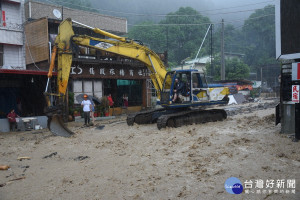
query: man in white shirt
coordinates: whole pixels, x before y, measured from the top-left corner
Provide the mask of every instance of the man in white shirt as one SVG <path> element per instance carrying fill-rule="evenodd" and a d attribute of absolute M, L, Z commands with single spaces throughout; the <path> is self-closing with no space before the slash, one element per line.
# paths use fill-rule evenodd
<path fill-rule="evenodd" d="M 87 99 L 88 96 L 85 93 L 84 98 L 84 99 L 81 104 L 83 108 L 84 116 L 85 123 L 84 126 L 89 126 L 90 122 L 90 112 L 92 108 L 92 104 L 90 100 Z"/>

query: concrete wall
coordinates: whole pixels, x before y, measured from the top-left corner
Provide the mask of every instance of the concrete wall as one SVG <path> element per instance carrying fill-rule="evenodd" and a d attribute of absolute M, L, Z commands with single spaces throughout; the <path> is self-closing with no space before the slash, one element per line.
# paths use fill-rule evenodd
<path fill-rule="evenodd" d="M 0 119 L 0 132 L 7 132 L 11 131 L 9 129 L 9 124 L 8 119 Z M 33 117 L 37 118 L 37 122 L 40 126 L 41 125 L 42 128 L 47 128 L 47 122 L 48 118 L 45 116 L 35 116 Z"/>
<path fill-rule="evenodd" d="M 56 5 L 47 4 L 39 2 L 35 2 L 31 0 L 25 3 L 25 19 L 38 19 L 43 17 L 47 17 L 51 19 L 56 19 L 61 20 L 71 18 L 71 19 L 90 26 L 100 28 L 107 31 L 115 33 L 120 33 L 122 34 L 127 33 L 127 19 L 103 15 L 97 13 L 79 10 L 69 8 Z M 61 18 L 56 18 L 53 13 L 54 9 L 58 10 L 62 16 Z"/>
<path fill-rule="evenodd" d="M 9 132 L 9 124 L 8 119 L 0 119 L 0 132 Z"/>
<path fill-rule="evenodd" d="M 282 103 L 281 106 L 281 133 L 288 134 L 294 134 L 295 132 L 295 105 L 293 104 L 286 103 Z"/>
<path fill-rule="evenodd" d="M 5 29 L 1 27 L 0 28 L 0 35 L 1 35 L 0 39 L 0 43 L 14 45 L 23 45 L 23 34 L 21 30 L 11 30 Z"/>
<path fill-rule="evenodd" d="M 4 45 L 3 48 L 4 53 L 3 56 L 3 65 L 2 69 L 24 69 L 24 54 L 22 46 L 10 45 Z"/>

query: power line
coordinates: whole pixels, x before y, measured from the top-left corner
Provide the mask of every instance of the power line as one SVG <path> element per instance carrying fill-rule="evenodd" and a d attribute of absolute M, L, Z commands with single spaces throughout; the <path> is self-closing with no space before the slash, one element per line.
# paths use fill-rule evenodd
<path fill-rule="evenodd" d="M 217 22 L 213 23 L 209 23 L 193 24 L 142 24 L 138 25 L 128 24 L 128 26 L 140 26 L 144 27 L 151 26 L 199 26 L 212 24 L 217 25 L 215 24 L 220 24 L 223 22 Z M 257 17 L 249 18 L 246 20 L 250 20 L 257 19 L 269 16 L 273 16 L 276 14 L 270 14 L 261 16 Z M 238 22 L 239 21 L 246 21 L 244 20 L 232 20 L 230 21 L 226 21 L 226 23 Z"/>
<path fill-rule="evenodd" d="M 272 2 L 276 1 L 275 0 L 271 0 L 271 1 L 260 2 L 258 3 L 250 4 L 246 4 L 239 6 L 231 7 L 216 9 L 212 10 L 200 11 L 201 12 L 211 11 L 220 10 L 228 9 L 241 7 L 255 5 L 267 3 Z"/>
<path fill-rule="evenodd" d="M 144 24 L 136 25 L 132 24 L 128 24 L 128 26 L 138 26 L 142 27 L 153 26 L 199 26 L 213 24 L 221 24 L 220 22 L 216 22 L 215 23 L 211 23 L 191 24 L 150 24 L 146 25 Z M 141 16 L 168 16 L 168 17 L 172 16 L 176 17 L 189 16 L 198 16 L 202 14 L 192 15 L 169 15 L 163 14 L 165 15 L 147 14 L 128 13 L 122 12 L 117 12 L 115 13 L 124 14 L 133 14 Z M 272 1 L 267 1 L 251 4 L 247 4 L 240 6 L 230 7 L 218 9 L 210 10 L 206 10 L 200 12 L 210 11 L 213 11 L 226 9 L 235 8 L 253 5 L 256 5 L 264 3 L 274 2 L 276 0 L 270 0 Z M 230 12 L 218 13 L 210 14 L 210 15 L 229 14 L 236 13 L 253 11 L 259 9 L 248 9 L 250 10 L 246 10 L 234 11 Z M 256 19 L 265 17 L 270 16 L 275 14 L 268 14 L 270 15 L 265 15 L 257 17 L 251 18 L 247 18 L 250 19 Z M 226 23 L 230 23 L 242 21 L 246 21 L 244 20 L 232 20 L 230 21 L 226 21 Z M 81 6 L 77 6 L 79 7 L 91 9 L 91 7 Z M 57 1 L 55 2 L 60 2 L 66 4 L 73 4 L 61 1 Z M 98 9 L 93 8 L 93 9 L 98 10 L 108 11 L 110 10 Z M 45 1 L 54 3 L 54 4 L 56 3 L 50 0 L 45 0 Z M 274 8 L 274 6 L 272 6 L 268 8 Z M 94 14 L 97 15 L 97 13 Z M 114 12 L 116 11 L 111 11 Z"/>
<path fill-rule="evenodd" d="M 258 19 L 269 16 L 275 16 L 275 14 L 267 14 L 269 15 L 265 15 L 257 17 L 248 18 L 247 20 Z M 225 23 L 237 22 L 242 21 L 246 21 L 244 20 L 230 20 L 232 21 L 228 21 Z"/>
<path fill-rule="evenodd" d="M 197 26 L 213 24 L 221 24 L 220 22 L 216 22 L 214 23 L 209 23 L 193 24 L 126 24 L 129 26 L 139 26 L 143 27 L 150 26 L 188 26 Z M 260 17 L 247 18 L 251 20 L 252 19 L 262 18 L 265 17 L 274 15 L 276 14 L 267 14 L 269 15 L 258 16 Z M 225 23 L 230 23 L 234 22 L 245 21 L 244 19 L 239 19 L 241 20 L 237 20 L 225 21 Z M 111 18 L 108 20 L 114 21 L 115 23 L 124 24 Z M 69 14 L 67 15 L 72 17 L 72 16 L 76 17 L 78 15 L 73 14 Z M 94 15 L 99 15 L 96 13 L 91 13 Z M 80 15 L 83 16 L 91 16 L 89 15 Z"/>
<path fill-rule="evenodd" d="M 254 11 L 259 9 L 248 9 L 250 10 L 245 10 L 235 11 L 229 12 L 219 13 L 209 14 L 211 15 L 215 15 L 224 14 L 222 15 L 227 14 L 238 13 L 245 12 Z M 273 6 L 269 8 L 273 8 L 276 6 Z M 188 14 L 187 16 L 189 16 Z"/>
<path fill-rule="evenodd" d="M 109 12 L 117 14 L 129 15 L 140 16 L 149 16 L 164 17 L 169 16 L 167 17 L 172 17 L 189 16 L 198 16 L 202 14 L 190 15 L 178 15 L 160 14 L 146 14 L 136 13 L 124 12 L 108 10 L 105 9 L 93 8 L 85 6 L 77 5 L 77 7 L 82 8 L 91 9 L 101 11 Z M 270 0 L 272 1 L 267 1 L 251 4 L 247 4 L 239 6 L 216 9 L 208 10 L 197 11 L 200 12 L 208 12 L 220 10 L 235 8 L 243 7 L 247 6 L 256 5 L 264 3 L 274 2 L 276 0 Z M 250 10 L 246 10 L 236 11 L 221 13 L 214 13 L 208 15 L 210 15 L 229 14 L 241 12 L 244 12 L 258 10 L 256 9 L 252 9 Z M 56 2 L 65 4 L 69 5 L 73 5 L 73 3 L 70 3 L 62 1 L 56 1 Z M 56 3 L 50 0 L 46 0 L 44 1 L 50 2 L 54 4 L 56 4 Z"/>

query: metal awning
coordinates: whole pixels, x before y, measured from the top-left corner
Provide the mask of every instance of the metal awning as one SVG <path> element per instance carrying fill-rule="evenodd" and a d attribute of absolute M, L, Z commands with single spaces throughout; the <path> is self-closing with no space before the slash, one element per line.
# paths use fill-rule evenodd
<path fill-rule="evenodd" d="M 44 71 L 28 70 L 16 70 L 4 69 L 0 69 L 0 75 L 1 73 L 10 74 L 17 74 L 32 75 L 43 75 L 47 76 L 48 72 L 49 71 Z M 58 72 L 53 72 L 53 76 L 54 74 L 56 77 L 57 73 Z"/>

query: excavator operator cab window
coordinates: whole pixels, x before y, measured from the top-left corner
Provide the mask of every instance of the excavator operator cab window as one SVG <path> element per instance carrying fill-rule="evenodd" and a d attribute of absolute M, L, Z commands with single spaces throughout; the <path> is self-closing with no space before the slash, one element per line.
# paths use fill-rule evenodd
<path fill-rule="evenodd" d="M 193 73 L 192 76 L 192 87 L 195 88 L 200 88 L 200 82 L 201 84 L 199 73 Z"/>
<path fill-rule="evenodd" d="M 195 102 L 207 101 L 208 99 L 208 86 L 206 80 L 206 79 L 203 73 L 195 72 L 193 72 L 192 75 L 192 101 Z"/>
<path fill-rule="evenodd" d="M 178 80 L 180 80 L 185 83 L 189 82 L 188 81 L 188 75 L 185 73 L 179 73 L 181 74 L 177 74 L 176 77 L 180 79 Z"/>
<path fill-rule="evenodd" d="M 200 80 L 202 84 L 203 89 L 204 88 L 208 88 L 208 86 L 205 75 L 202 73 L 200 73 Z"/>
<path fill-rule="evenodd" d="M 203 73 L 192 73 L 192 87 L 195 88 L 206 88 L 208 87 L 205 76 Z"/>

